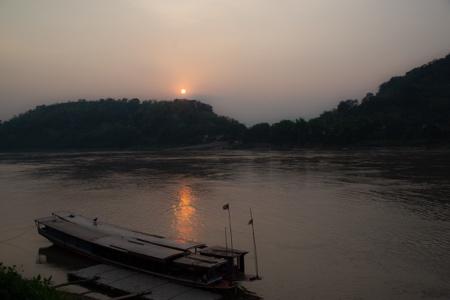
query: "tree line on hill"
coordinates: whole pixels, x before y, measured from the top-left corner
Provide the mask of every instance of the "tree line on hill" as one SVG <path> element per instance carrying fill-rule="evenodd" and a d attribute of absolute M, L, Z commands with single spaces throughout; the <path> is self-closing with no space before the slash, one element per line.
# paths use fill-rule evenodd
<path fill-rule="evenodd" d="M 246 127 L 236 121 L 226 117 L 216 115 L 213 111 L 211 106 L 194 100 L 154 101 L 141 101 L 137 99 L 127 100 L 101 99 L 96 101 L 79 100 L 75 102 L 39 106 L 32 110 L 11 119 L 0 126 L 0 148 L 5 150 L 24 149 L 64 149 L 149 147 L 188 145 L 204 143 L 219 140 L 229 141 L 238 139 Z"/>
<path fill-rule="evenodd" d="M 82 100 L 50 105 L 42 105 L 0 124 L 0 150 L 115 148 L 140 148 L 191 145 L 219 141 L 224 141 L 245 146 L 265 144 L 279 146 L 340 145 L 382 144 L 391 143 L 399 144 L 410 143 L 450 142 L 450 55 L 444 58 L 415 69 L 400 77 L 395 77 L 381 85 L 377 94 L 368 94 L 360 101 L 352 99 L 340 102 L 336 108 L 310 120 L 283 120 L 273 124 L 261 123 L 248 127 L 230 118 L 217 115 L 210 105 L 195 100 L 153 101 L 141 101 L 137 99 L 102 99 L 95 101 Z"/>
<path fill-rule="evenodd" d="M 381 85 L 376 95 L 369 93 L 360 101 L 352 99 L 340 102 L 336 108 L 308 121 L 300 118 L 294 121 L 288 120 L 283 120 L 275 124 L 261 123 L 248 128 L 245 135 L 245 142 L 268 143 L 282 145 L 330 145 L 379 144 L 391 143 L 400 144 L 409 143 L 450 142 L 450 55 L 442 59 L 437 60 L 408 72 L 405 76 L 395 77 Z"/>

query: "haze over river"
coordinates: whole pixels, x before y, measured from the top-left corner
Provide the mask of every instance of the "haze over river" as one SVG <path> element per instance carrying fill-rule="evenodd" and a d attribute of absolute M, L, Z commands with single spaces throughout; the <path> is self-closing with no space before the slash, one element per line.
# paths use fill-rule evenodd
<path fill-rule="evenodd" d="M 248 289 L 267 299 L 450 299 L 450 153 L 448 149 L 435 150 L 402 148 L 368 150 L 240 151 L 201 151 L 56 153 L 0 154 L 0 261 L 8 265 L 17 264 L 29 276 L 38 274 L 51 275 L 56 282 L 64 282 L 67 270 L 82 266 L 85 261 L 55 248 L 35 231 L 33 220 L 59 210 L 69 210 L 137 230 L 214 244 L 224 245 L 224 228 L 227 224 L 227 215 L 221 206 L 230 202 L 235 248 L 252 250 L 251 229 L 247 224 L 249 220 L 249 207 L 253 209 L 262 281 L 245 284 Z M 254 273 L 253 250 L 247 258 L 247 270 Z"/>

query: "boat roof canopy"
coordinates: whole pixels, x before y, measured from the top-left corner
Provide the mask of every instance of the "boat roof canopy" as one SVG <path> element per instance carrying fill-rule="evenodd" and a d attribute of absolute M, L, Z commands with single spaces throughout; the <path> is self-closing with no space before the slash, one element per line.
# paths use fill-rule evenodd
<path fill-rule="evenodd" d="M 174 249 L 177 250 L 186 251 L 190 249 L 201 248 L 206 246 L 205 244 L 181 239 L 170 239 L 163 236 L 145 233 L 97 221 L 94 223 L 93 219 L 89 218 L 68 211 L 54 212 L 51 217 L 43 218 L 35 221 L 43 223 L 41 220 L 55 219 L 55 218 L 63 220 L 97 231 L 101 232 L 105 235 L 112 235 L 126 237 L 130 239 L 134 239 L 138 242 L 146 243 Z"/>
<path fill-rule="evenodd" d="M 81 239 L 90 241 L 94 241 L 100 238 L 107 236 L 107 235 L 101 232 L 92 230 L 72 223 L 63 221 L 64 220 L 59 220 L 53 217 L 54 218 L 44 218 L 36 220 L 38 222 L 46 226 L 68 234 Z"/>
<path fill-rule="evenodd" d="M 180 256 L 184 255 L 184 251 L 177 250 L 169 248 L 146 243 L 141 243 L 121 237 L 115 236 L 108 236 L 97 239 L 93 242 L 113 249 L 130 253 L 138 254 L 162 260 L 169 260 L 174 258 Z"/>
<path fill-rule="evenodd" d="M 239 257 L 246 255 L 248 251 L 241 250 L 222 247 L 223 246 L 213 246 L 211 247 L 206 247 L 202 249 L 199 250 L 200 254 L 216 257 L 230 258 Z"/>

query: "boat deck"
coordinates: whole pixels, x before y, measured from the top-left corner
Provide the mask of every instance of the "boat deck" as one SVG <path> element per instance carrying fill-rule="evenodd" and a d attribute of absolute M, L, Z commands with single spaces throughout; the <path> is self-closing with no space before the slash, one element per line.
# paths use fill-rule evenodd
<path fill-rule="evenodd" d="M 154 276 L 111 265 L 100 264 L 69 273 L 69 277 L 78 280 L 87 280 L 92 279 L 91 284 L 130 295 L 142 295 L 139 297 L 143 299 L 164 300 L 190 300 L 194 299 L 199 300 L 218 300 L 223 298 L 221 294 L 177 284 L 159 277 Z"/>

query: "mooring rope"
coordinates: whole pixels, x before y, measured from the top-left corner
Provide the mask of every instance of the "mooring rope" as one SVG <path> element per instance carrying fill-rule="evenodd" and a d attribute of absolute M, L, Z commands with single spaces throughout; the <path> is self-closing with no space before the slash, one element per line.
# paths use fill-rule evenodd
<path fill-rule="evenodd" d="M 33 225 L 28 225 L 28 226 L 17 228 L 20 229 L 24 229 L 19 233 L 11 237 L 1 240 L 0 241 L 1 244 L 9 242 L 14 240 L 28 233 L 29 233 L 29 229 L 33 228 L 35 226 Z"/>

